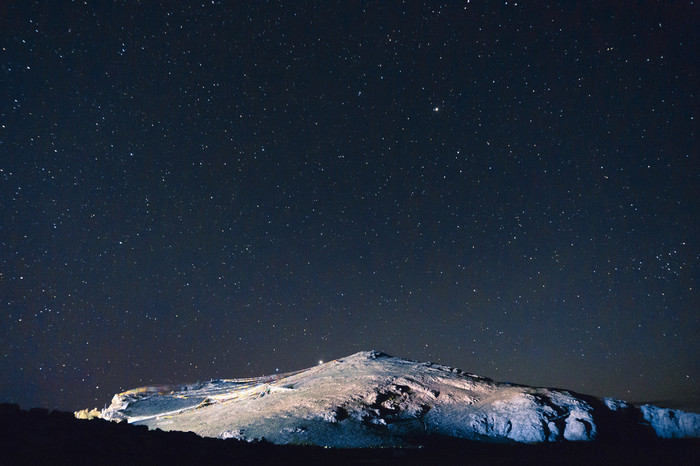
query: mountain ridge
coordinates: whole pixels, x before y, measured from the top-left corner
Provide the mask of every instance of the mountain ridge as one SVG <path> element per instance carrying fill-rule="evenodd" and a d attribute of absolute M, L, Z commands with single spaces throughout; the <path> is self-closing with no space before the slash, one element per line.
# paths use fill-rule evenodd
<path fill-rule="evenodd" d="M 101 418 L 167 430 L 190 431 L 205 437 L 232 438 L 243 440 L 265 439 L 276 444 L 303 444 L 355 448 L 422 444 L 430 435 L 498 443 L 538 443 L 572 441 L 590 441 L 606 438 L 669 438 L 700 437 L 700 415 L 646 405 L 639 407 L 611 398 L 599 398 L 562 389 L 542 388 L 497 381 L 444 365 L 398 358 L 375 350 L 364 351 L 298 371 L 255 378 L 237 379 L 218 379 L 198 384 L 143 387 L 115 395 L 110 406 L 100 413 Z"/>

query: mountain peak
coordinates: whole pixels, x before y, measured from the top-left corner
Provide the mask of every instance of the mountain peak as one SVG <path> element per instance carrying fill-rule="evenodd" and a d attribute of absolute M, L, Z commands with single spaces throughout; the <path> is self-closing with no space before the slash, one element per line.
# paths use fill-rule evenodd
<path fill-rule="evenodd" d="M 369 350 L 371 351 L 365 351 L 357 353 L 355 354 L 357 355 L 361 355 L 367 357 L 368 359 L 389 358 L 394 357 L 390 355 L 381 351 L 373 350 Z"/>
<path fill-rule="evenodd" d="M 537 388 L 497 382 L 450 367 L 398 358 L 376 350 L 360 352 L 303 370 L 257 378 L 215 380 L 197 384 L 139 388 L 115 395 L 110 406 L 100 414 L 105 419 L 128 422 L 166 430 L 193 431 L 203 436 L 252 440 L 262 438 L 279 444 L 298 443 L 345 447 L 392 446 L 413 444 L 430 435 L 448 436 L 493 442 L 515 442 L 533 443 L 570 440 L 587 441 L 604 438 L 652 435 L 663 437 L 700 437 L 700 415 L 648 406 L 637 408 L 619 400 L 601 399 L 557 389 Z"/>

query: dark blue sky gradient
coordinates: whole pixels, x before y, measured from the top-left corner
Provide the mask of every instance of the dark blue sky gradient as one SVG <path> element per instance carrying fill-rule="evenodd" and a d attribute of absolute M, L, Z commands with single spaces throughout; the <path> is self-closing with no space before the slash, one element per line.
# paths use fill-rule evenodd
<path fill-rule="evenodd" d="M 556 2 L 546 8 L 526 2 L 365 2 L 210 2 L 188 5 L 6 1 L 0 11 L 0 401 L 70 410 L 106 404 L 114 393 L 138 386 L 259 375 L 298 369 L 361 350 L 376 349 L 398 356 L 444 363 L 499 380 L 566 388 L 591 394 L 693 407 L 700 407 L 699 191 L 699 6 L 686 2 Z"/>

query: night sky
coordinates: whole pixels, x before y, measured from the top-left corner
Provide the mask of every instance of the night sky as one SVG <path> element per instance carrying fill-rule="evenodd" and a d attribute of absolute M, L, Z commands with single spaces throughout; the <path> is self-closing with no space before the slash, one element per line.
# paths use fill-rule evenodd
<path fill-rule="evenodd" d="M 139 386 L 253 376 L 300 369 L 362 350 L 376 349 L 401 357 L 442 363 L 499 380 L 700 409 L 700 162 L 699 158 L 700 6 L 696 2 L 530 2 L 465 0 L 457 2 L 203 2 L 1 2 L 0 12 L 0 401 L 68 410 L 107 405 L 114 393 Z"/>

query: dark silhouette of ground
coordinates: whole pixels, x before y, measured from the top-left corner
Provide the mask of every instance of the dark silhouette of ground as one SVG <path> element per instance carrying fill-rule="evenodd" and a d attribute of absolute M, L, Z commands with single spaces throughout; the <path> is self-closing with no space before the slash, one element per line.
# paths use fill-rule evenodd
<path fill-rule="evenodd" d="M 25 412 L 16 405 L 0 404 L 0 465 L 70 464 L 131 465 L 180 465 L 254 464 L 258 465 L 281 464 L 287 465 L 302 464 L 309 466 L 322 464 L 341 465 L 415 465 L 445 464 L 502 465 L 619 465 L 624 464 L 647 465 L 700 465 L 700 440 L 669 440 L 624 438 L 586 443 L 564 443 L 537 445 L 492 444 L 444 438 L 420 439 L 421 448 L 333 449 L 309 446 L 279 446 L 265 442 L 247 443 L 232 439 L 223 440 L 200 437 L 193 433 L 150 431 L 145 427 L 105 421 L 100 419 L 79 420 L 69 413 L 36 408 Z"/>

